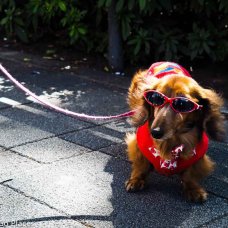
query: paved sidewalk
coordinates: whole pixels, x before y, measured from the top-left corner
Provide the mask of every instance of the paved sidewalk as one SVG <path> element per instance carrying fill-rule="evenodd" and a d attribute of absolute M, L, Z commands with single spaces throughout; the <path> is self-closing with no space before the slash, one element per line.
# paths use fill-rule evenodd
<path fill-rule="evenodd" d="M 228 227 L 228 148 L 227 143 L 210 142 L 209 154 L 218 164 L 216 172 L 203 183 L 209 193 L 209 200 L 203 204 L 187 203 L 181 195 L 180 183 L 177 177 L 168 178 L 153 173 L 150 178 L 150 187 L 141 193 L 127 193 L 124 188 L 124 183 L 130 174 L 130 165 L 126 158 L 123 139 L 126 132 L 133 130 L 125 120 L 117 121 L 84 121 L 72 118 L 46 109 L 28 99 L 0 74 L 0 179 L 0 227 L 6 226 L 41 227 L 124 227 Z M 22 61 L 21 53 L 8 51 L 0 53 L 0 62 L 20 81 L 43 98 L 61 107 L 76 111 L 94 115 L 117 114 L 127 110 L 126 99 L 130 78 L 117 76 L 95 72 L 92 76 L 85 72 L 76 74 L 65 71 L 59 71 L 40 61 L 38 57 L 30 56 L 31 62 L 27 63 Z"/>

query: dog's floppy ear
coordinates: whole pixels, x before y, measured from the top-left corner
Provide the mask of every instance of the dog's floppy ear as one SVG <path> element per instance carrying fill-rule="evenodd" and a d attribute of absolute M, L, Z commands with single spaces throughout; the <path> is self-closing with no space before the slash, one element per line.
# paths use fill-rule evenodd
<path fill-rule="evenodd" d="M 152 111 L 152 107 L 151 109 L 148 104 L 144 102 L 143 102 L 141 106 L 138 102 L 138 105 L 134 108 L 136 109 L 132 109 L 135 111 L 132 117 L 131 118 L 131 124 L 136 127 L 138 127 L 144 124 L 149 118 L 152 114 L 151 115 Z M 143 100 L 142 96 L 140 99 Z"/>
<path fill-rule="evenodd" d="M 131 118 L 131 123 L 135 126 L 137 127 L 141 125 L 148 119 L 151 114 L 152 109 L 145 101 L 143 95 L 145 90 L 152 86 L 153 82 L 153 80 L 156 80 L 155 77 L 150 77 L 150 81 L 148 83 L 146 76 L 146 71 L 138 71 L 134 76 L 131 84 L 129 88 L 128 97 L 128 103 L 130 107 L 130 109 L 135 111 L 134 115 Z"/>
<path fill-rule="evenodd" d="M 201 88 L 198 92 L 200 96 L 199 99 L 199 104 L 204 106 L 203 107 L 202 109 L 203 113 L 203 128 L 211 139 L 219 141 L 223 141 L 225 138 L 225 132 L 224 117 L 221 112 L 221 108 L 223 104 L 223 100 L 220 95 L 219 95 L 214 91 L 210 89 L 205 89 Z"/>

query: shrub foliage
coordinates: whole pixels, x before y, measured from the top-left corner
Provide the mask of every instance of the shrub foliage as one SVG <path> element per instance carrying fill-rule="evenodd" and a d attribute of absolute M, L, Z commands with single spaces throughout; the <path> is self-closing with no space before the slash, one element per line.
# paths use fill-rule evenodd
<path fill-rule="evenodd" d="M 91 52 L 98 52 L 104 54 L 107 52 L 108 40 L 108 33 L 107 12 L 112 1 L 116 1 L 115 8 L 120 28 L 125 59 L 129 62 L 133 63 L 138 62 L 144 62 L 161 59 L 177 61 L 183 58 L 194 60 L 196 59 L 209 58 L 215 61 L 223 61 L 228 55 L 228 0 L 191 0 L 187 1 L 169 0 L 89 0 L 85 1 L 79 0 L 41 0 L 1 0 L 0 5 L 0 32 L 9 38 L 16 38 L 26 43 L 36 41 L 47 36 L 51 36 L 61 40 L 62 44 L 67 45 L 74 45 L 84 51 Z"/>

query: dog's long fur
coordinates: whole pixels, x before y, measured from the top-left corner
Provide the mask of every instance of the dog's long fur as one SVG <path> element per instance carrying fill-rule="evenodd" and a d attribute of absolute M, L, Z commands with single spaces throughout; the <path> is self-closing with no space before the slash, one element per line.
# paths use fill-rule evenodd
<path fill-rule="evenodd" d="M 163 128 L 164 134 L 162 138 L 158 140 L 154 139 L 155 147 L 160 151 L 162 159 L 169 159 L 171 156 L 170 152 L 175 145 L 185 144 L 184 150 L 181 154 L 182 159 L 186 159 L 190 156 L 190 152 L 195 148 L 196 144 L 200 141 L 203 130 L 207 133 L 209 137 L 215 140 L 222 140 L 224 136 L 224 118 L 220 111 L 223 101 L 221 97 L 217 93 L 212 90 L 203 88 L 194 80 L 190 77 L 182 75 L 171 75 L 158 79 L 155 77 L 145 77 L 146 71 L 141 71 L 135 74 L 129 89 L 128 100 L 130 108 L 136 111 L 132 119 L 132 124 L 137 127 L 141 125 L 148 119 L 152 129 L 158 127 Z M 199 181 L 204 177 L 210 174 L 214 168 L 214 164 L 208 156 L 204 155 L 199 161 L 180 174 L 183 185 L 183 190 L 188 200 L 199 202 L 205 201 L 207 198 L 207 192 L 199 185 Z M 127 134 L 126 139 L 128 155 L 129 159 L 132 163 L 132 170 L 130 178 L 126 183 L 126 190 L 131 191 L 143 189 L 145 185 L 146 178 L 149 172 L 151 165 L 147 159 L 143 156 L 138 147 L 135 133 L 131 134 Z M 202 110 L 198 110 L 185 114 L 175 113 L 168 104 L 161 108 L 154 108 L 147 104 L 143 97 L 143 92 L 149 89 L 153 89 L 163 93 L 169 97 L 184 96 L 194 101 L 203 106 Z"/>

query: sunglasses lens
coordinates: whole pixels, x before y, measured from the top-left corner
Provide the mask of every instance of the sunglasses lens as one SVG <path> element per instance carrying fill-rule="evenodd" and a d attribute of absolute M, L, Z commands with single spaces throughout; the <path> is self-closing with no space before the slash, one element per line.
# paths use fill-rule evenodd
<path fill-rule="evenodd" d="M 154 91 L 149 91 L 151 92 L 146 93 L 146 99 L 154 106 L 160 106 L 164 104 L 165 100 L 163 96 L 161 94 Z"/>
<path fill-rule="evenodd" d="M 195 104 L 191 101 L 185 98 L 176 98 L 178 99 L 174 99 L 172 103 L 172 107 L 177 111 L 180 112 L 190 112 L 194 110 L 195 108 Z"/>

